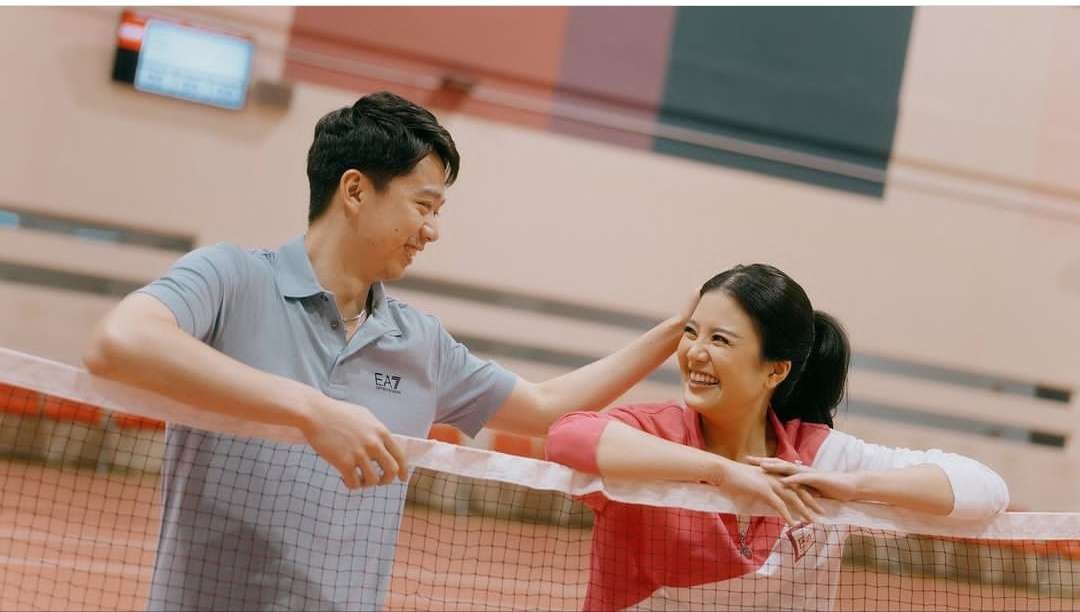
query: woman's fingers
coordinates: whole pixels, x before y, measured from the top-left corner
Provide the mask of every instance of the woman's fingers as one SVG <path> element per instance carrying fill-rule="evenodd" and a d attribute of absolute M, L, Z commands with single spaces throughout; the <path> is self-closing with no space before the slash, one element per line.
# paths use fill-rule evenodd
<path fill-rule="evenodd" d="M 796 515 L 802 520 L 808 522 L 813 522 L 817 519 L 816 515 L 812 512 L 795 491 L 794 489 L 778 484 L 778 490 L 776 492 L 792 510 L 794 515 Z"/>
<path fill-rule="evenodd" d="M 750 464 L 757 466 L 769 473 L 776 475 L 790 475 L 810 471 L 811 468 L 781 459 L 769 457 L 746 456 L 745 461 Z"/>
<path fill-rule="evenodd" d="M 793 489 L 807 507 L 811 508 L 819 517 L 826 513 L 820 503 L 811 490 L 805 487 L 796 485 Z"/>
<path fill-rule="evenodd" d="M 766 496 L 766 501 L 786 522 L 790 526 L 795 525 L 796 521 L 794 520 L 786 502 L 774 491 L 770 491 L 770 494 Z"/>
<path fill-rule="evenodd" d="M 800 473 L 794 474 L 779 479 L 786 485 L 797 485 L 814 488 L 818 485 L 822 484 L 820 474 L 809 472 L 804 472 Z"/>
<path fill-rule="evenodd" d="M 845 473 L 833 472 L 805 472 L 781 478 L 781 482 L 787 485 L 799 485 L 813 489 L 822 497 L 843 501 L 851 501 L 857 498 L 857 484 L 853 475 Z"/>
<path fill-rule="evenodd" d="M 829 485 L 826 476 L 822 473 L 807 472 L 784 477 L 779 480 L 782 484 L 793 488 L 810 489 L 822 497 L 836 499 L 835 493 Z"/>

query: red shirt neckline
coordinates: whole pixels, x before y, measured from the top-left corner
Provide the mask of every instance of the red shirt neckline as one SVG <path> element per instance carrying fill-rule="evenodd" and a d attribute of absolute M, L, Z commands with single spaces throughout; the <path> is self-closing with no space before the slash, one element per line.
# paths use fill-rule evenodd
<path fill-rule="evenodd" d="M 798 432 L 801 419 L 794 419 L 782 424 L 771 407 L 767 411 L 766 417 L 775 434 L 776 442 L 775 457 L 795 463 L 802 463 L 800 456 L 796 450 L 789 432 Z M 690 435 L 688 440 L 694 447 L 704 450 L 705 446 L 701 421 L 702 416 L 694 410 L 680 403 L 681 408 L 684 412 L 684 419 Z"/>

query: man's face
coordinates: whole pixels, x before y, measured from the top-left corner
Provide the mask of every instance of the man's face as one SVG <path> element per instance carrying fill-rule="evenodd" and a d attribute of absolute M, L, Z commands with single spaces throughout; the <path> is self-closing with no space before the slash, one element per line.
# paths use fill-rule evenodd
<path fill-rule="evenodd" d="M 438 216 L 445 201 L 445 172 L 443 163 L 436 155 L 432 154 L 421 160 L 409 174 L 397 177 L 390 181 L 382 191 L 372 193 L 369 212 L 360 221 L 364 227 L 358 227 L 357 235 L 365 243 L 361 245 L 369 261 L 359 262 L 362 267 L 370 269 L 377 280 L 394 280 L 402 277 L 406 269 L 427 244 L 439 239 Z"/>

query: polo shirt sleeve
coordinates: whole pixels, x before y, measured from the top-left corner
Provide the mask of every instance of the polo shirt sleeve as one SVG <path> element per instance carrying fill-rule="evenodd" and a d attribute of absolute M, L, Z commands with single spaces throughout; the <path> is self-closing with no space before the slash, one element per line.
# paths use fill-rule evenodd
<path fill-rule="evenodd" d="M 436 400 L 437 404 L 435 422 L 453 425 L 470 437 L 474 437 L 506 400 L 517 381 L 516 375 L 494 362 L 481 359 L 472 354 L 466 346 L 457 341 L 438 324 L 436 349 L 437 355 Z"/>
<path fill-rule="evenodd" d="M 243 273 L 246 253 L 235 245 L 222 243 L 197 249 L 181 257 L 165 275 L 137 291 L 156 298 L 172 311 L 180 328 L 189 334 L 205 342 L 209 342 L 216 332 L 224 311 L 242 289 L 245 276 Z"/>
<path fill-rule="evenodd" d="M 824 470 L 841 471 L 878 471 L 908 467 L 924 464 L 938 465 L 946 475 L 954 493 L 954 506 L 950 516 L 963 519 L 984 519 L 992 517 L 1006 509 L 1009 502 L 1008 488 L 1001 476 L 984 464 L 964 456 L 935 449 L 923 451 L 889 447 L 865 442 L 851 435 L 834 430 L 822 445 L 815 459 L 813 467 Z"/>
<path fill-rule="evenodd" d="M 603 412 L 573 412 L 560 417 L 550 428 L 545 443 L 545 455 L 547 459 L 586 473 L 598 474 L 597 450 L 601 436 L 609 423 L 616 421 L 663 439 L 689 445 L 689 436 L 680 405 L 676 403 L 650 403 L 616 407 Z"/>

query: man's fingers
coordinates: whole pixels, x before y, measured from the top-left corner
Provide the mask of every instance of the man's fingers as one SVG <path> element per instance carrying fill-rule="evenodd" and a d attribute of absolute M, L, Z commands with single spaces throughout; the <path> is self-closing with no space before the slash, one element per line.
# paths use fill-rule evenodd
<path fill-rule="evenodd" d="M 390 484 L 399 472 L 398 464 L 391 454 L 389 450 L 385 448 L 379 448 L 375 455 L 375 459 L 379 465 L 382 471 L 382 477 L 379 482 L 380 486 Z"/>
<path fill-rule="evenodd" d="M 363 476 L 363 486 L 373 486 L 377 484 L 379 479 L 373 467 L 370 459 L 365 455 L 360 455 L 355 465 L 355 468 L 360 470 Z"/>
<path fill-rule="evenodd" d="M 686 299 L 681 308 L 678 316 L 684 321 L 688 320 L 692 315 L 700 300 L 700 288 L 691 294 L 688 294 Z"/>
<path fill-rule="evenodd" d="M 358 489 L 362 486 L 362 482 L 356 471 L 355 465 L 347 464 L 334 464 L 334 466 L 339 472 L 346 487 L 352 490 Z"/>
<path fill-rule="evenodd" d="M 397 466 L 397 476 L 401 482 L 406 482 L 408 478 L 408 469 L 407 458 L 403 450 L 389 431 L 385 431 L 383 436 L 386 443 L 386 448 L 394 460 Z"/>

